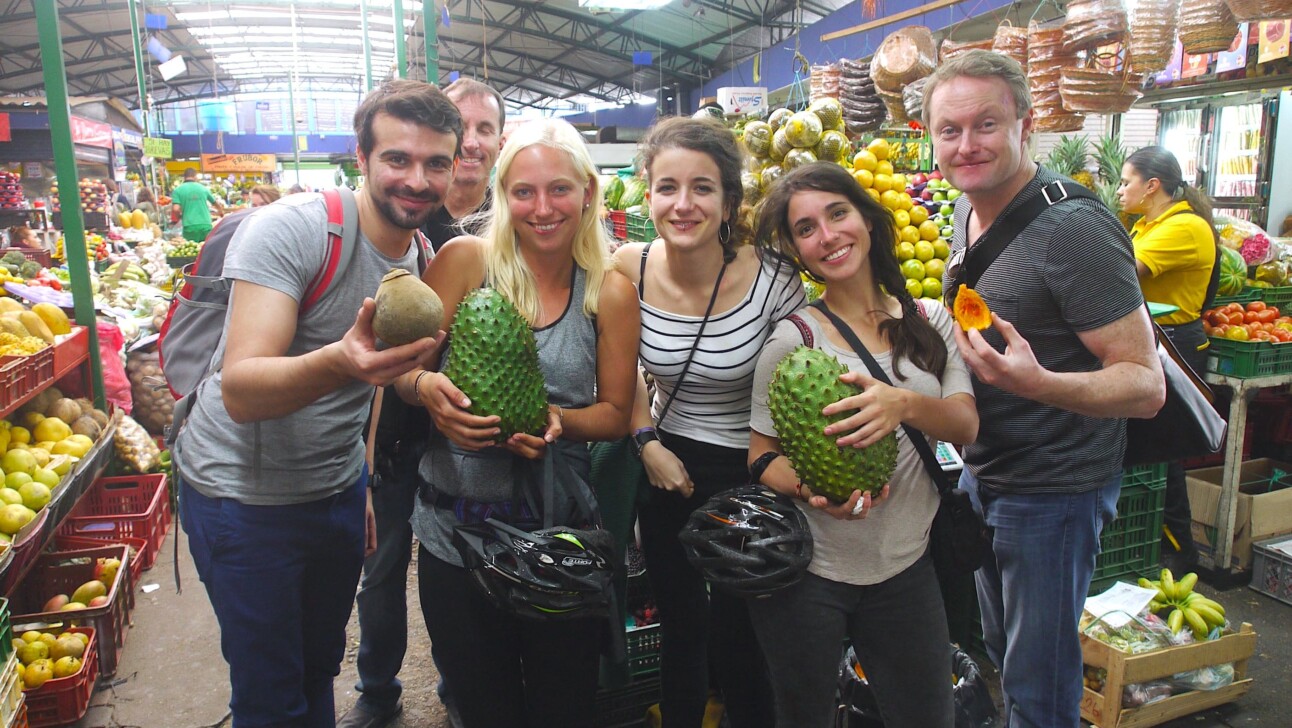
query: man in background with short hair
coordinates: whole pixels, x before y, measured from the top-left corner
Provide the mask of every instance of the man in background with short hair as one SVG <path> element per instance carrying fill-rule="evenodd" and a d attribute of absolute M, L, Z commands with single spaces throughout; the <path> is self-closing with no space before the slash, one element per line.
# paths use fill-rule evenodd
<path fill-rule="evenodd" d="M 184 171 L 184 182 L 177 186 L 172 193 L 173 210 L 179 211 L 184 239 L 195 242 L 204 242 L 213 227 L 213 222 L 210 206 L 214 206 L 218 214 L 222 216 L 226 213 L 224 206 L 216 196 L 204 185 L 197 181 L 197 169 L 189 168 Z"/>

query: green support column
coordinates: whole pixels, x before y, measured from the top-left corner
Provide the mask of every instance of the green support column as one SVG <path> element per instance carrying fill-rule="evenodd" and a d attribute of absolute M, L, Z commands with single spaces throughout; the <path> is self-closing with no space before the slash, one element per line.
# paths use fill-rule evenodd
<path fill-rule="evenodd" d="M 146 89 L 146 80 L 139 29 L 136 0 L 129 0 L 129 8 L 133 50 L 139 99 L 139 107 L 143 121 L 145 138 L 149 135 L 148 107 Z"/>
<path fill-rule="evenodd" d="M 70 275 L 76 322 L 87 327 L 92 383 L 96 408 L 105 409 L 102 372 L 93 299 L 87 255 L 84 220 L 80 200 L 77 169 L 71 131 L 66 76 L 58 13 L 57 0 L 33 0 L 38 27 L 42 64 L 62 218 L 65 255 Z"/>
<path fill-rule="evenodd" d="M 295 4 L 293 1 L 290 7 L 290 15 L 292 34 L 292 62 L 288 77 L 289 103 L 289 111 L 291 118 L 291 129 L 295 178 L 297 186 L 301 184 L 300 175 L 300 162 L 299 143 L 295 101 L 296 91 L 298 53 L 297 24 Z"/>
<path fill-rule="evenodd" d="M 404 17 L 402 0 L 393 0 L 392 8 L 396 67 L 396 77 L 402 79 L 407 78 L 407 62 L 404 32 Z"/>
<path fill-rule="evenodd" d="M 438 21 L 434 0 L 423 0 L 423 14 L 426 72 L 426 82 L 438 85 L 438 39 L 437 35 Z"/>
<path fill-rule="evenodd" d="M 370 91 L 373 87 L 373 78 L 371 52 L 371 45 L 368 27 L 368 13 L 367 0 L 360 0 L 361 28 L 362 44 L 365 67 L 365 84 L 364 88 L 365 92 Z"/>

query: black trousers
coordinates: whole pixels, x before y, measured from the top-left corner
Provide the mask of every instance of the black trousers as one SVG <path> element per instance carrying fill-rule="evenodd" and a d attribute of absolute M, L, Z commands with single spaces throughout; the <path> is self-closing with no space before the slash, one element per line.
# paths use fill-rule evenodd
<path fill-rule="evenodd" d="M 718 492 L 748 483 L 747 450 L 721 447 L 662 432 L 660 441 L 682 461 L 696 488 L 690 498 L 654 487 L 639 512 L 642 548 L 661 623 L 661 711 L 663 728 L 699 728 L 704 714 L 711 666 L 721 689 L 732 728 L 771 728 L 774 721 L 773 700 L 764 660 L 744 600 L 707 587 L 705 580 L 690 564 L 677 536 L 694 510 Z"/>

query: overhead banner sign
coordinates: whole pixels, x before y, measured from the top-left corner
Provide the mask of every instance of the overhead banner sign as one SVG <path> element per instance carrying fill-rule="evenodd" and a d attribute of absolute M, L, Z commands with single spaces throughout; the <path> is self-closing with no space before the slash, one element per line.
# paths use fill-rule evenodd
<path fill-rule="evenodd" d="M 164 138 L 145 137 L 143 140 L 143 151 L 144 155 L 157 159 L 170 159 L 173 155 L 173 145 L 172 140 Z"/>
<path fill-rule="evenodd" d="M 258 173 L 273 172 L 277 170 L 277 157 L 273 154 L 238 154 L 232 155 L 210 154 L 201 154 L 201 167 L 204 172 L 213 173 Z"/>
<path fill-rule="evenodd" d="M 141 150 L 143 137 L 140 133 L 127 129 L 120 129 L 120 136 L 121 140 L 125 146 Z"/>
<path fill-rule="evenodd" d="M 113 149 L 114 141 L 112 127 L 107 123 L 89 120 L 74 116 L 70 116 L 70 122 L 72 139 L 75 144 L 97 147 L 107 149 Z"/>
<path fill-rule="evenodd" d="M 1260 35 L 1258 45 L 1258 63 L 1264 63 L 1289 56 L 1289 20 L 1271 20 L 1261 22 L 1259 26 Z"/>

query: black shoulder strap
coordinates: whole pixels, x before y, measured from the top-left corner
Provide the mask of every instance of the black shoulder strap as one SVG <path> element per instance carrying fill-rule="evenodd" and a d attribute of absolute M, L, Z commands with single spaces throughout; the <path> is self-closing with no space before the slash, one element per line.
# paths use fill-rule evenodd
<path fill-rule="evenodd" d="M 891 381 L 851 328 L 829 308 L 823 299 L 818 299 L 810 304 L 824 314 L 864 362 L 873 378 L 891 386 Z M 945 494 L 951 490 L 951 485 L 922 432 L 903 422 L 902 427 L 907 437 L 921 457 L 929 474 L 940 494 Z"/>
<path fill-rule="evenodd" d="M 951 290 L 955 292 L 962 283 L 971 288 L 975 288 L 979 279 L 1012 241 L 1037 217 L 1048 208 L 1067 200 L 1083 198 L 1098 200 L 1096 195 L 1081 185 L 1057 180 L 1044 186 L 1035 194 L 998 220 L 967 250 L 964 260 L 952 282 Z"/>
<path fill-rule="evenodd" d="M 648 255 L 653 241 L 645 244 L 641 254 L 640 269 L 638 286 L 639 300 L 644 300 L 644 282 Z"/>

